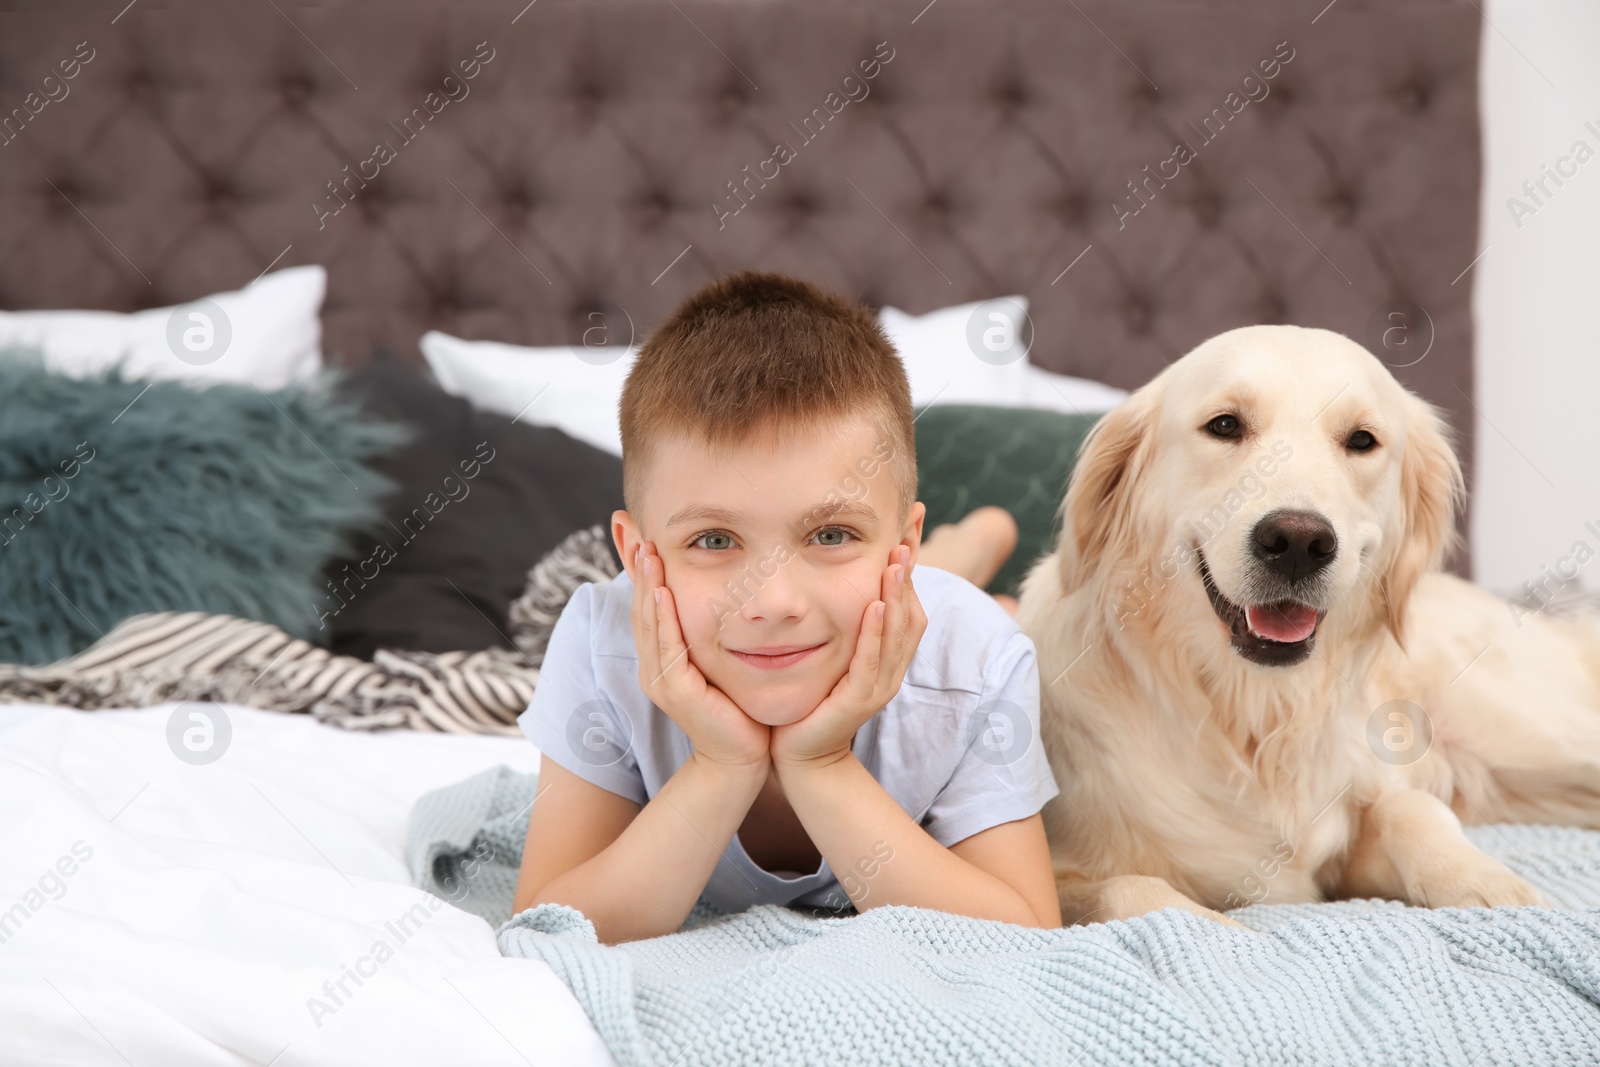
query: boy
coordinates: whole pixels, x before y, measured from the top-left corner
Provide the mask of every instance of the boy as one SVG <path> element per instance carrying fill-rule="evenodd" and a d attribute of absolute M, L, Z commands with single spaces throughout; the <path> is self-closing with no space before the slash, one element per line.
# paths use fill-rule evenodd
<path fill-rule="evenodd" d="M 711 284 L 689 299 L 643 346 L 620 399 L 626 509 L 614 513 L 612 531 L 625 573 L 577 589 L 552 632 L 534 699 L 518 722 L 542 753 L 539 791 L 530 816 L 514 911 L 552 900 L 583 911 L 605 944 L 676 932 L 700 897 L 726 913 L 764 902 L 867 910 L 885 904 L 911 905 L 1038 927 L 1062 924 L 1040 808 L 1059 792 L 1039 740 L 1039 685 L 1034 647 L 1003 608 L 969 581 L 925 565 L 914 572 L 926 506 L 917 501 L 912 410 L 904 366 L 868 310 L 782 276 L 746 273 Z"/>

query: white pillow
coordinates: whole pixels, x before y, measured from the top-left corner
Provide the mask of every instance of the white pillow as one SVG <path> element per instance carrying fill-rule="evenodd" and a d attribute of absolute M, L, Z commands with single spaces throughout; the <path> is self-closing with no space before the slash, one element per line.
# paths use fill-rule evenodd
<path fill-rule="evenodd" d="M 1128 398 L 1127 392 L 1094 381 L 1058 374 L 1032 365 L 1025 347 L 1033 342 L 1027 321 L 1028 298 L 1017 295 L 948 307 L 917 317 L 887 306 L 880 310 L 879 321 L 905 362 L 915 408 L 930 404 L 975 404 L 1041 408 L 1071 413 L 1098 413 L 1108 411 Z"/>
<path fill-rule="evenodd" d="M 0 346 L 19 345 L 40 347 L 47 367 L 69 377 L 86 378 L 121 362 L 127 378 L 180 379 L 194 382 L 252 384 L 263 390 L 277 389 L 315 375 L 322 365 L 320 311 L 326 286 L 326 270 L 316 264 L 268 273 L 239 290 L 220 293 L 175 307 L 155 308 L 129 314 L 89 310 L 0 312 Z"/>
<path fill-rule="evenodd" d="M 559 428 L 571 436 L 618 456 L 622 454 L 619 407 L 624 382 L 638 350 L 631 346 L 533 348 L 496 342 L 464 340 L 431 330 L 418 343 L 433 373 L 446 392 L 466 399 L 476 407 L 512 417 L 523 423 Z"/>
<path fill-rule="evenodd" d="M 1023 406 L 1026 394 L 1026 297 L 1013 296 L 947 307 L 919 316 L 887 306 L 880 309 L 878 320 L 904 361 L 915 408 L 933 403 Z"/>
<path fill-rule="evenodd" d="M 1095 381 L 1058 374 L 1035 366 L 1030 363 L 1025 370 L 1025 394 L 1023 406 L 1053 410 L 1067 413 L 1090 414 L 1108 412 L 1129 398 L 1129 392 Z"/>
<path fill-rule="evenodd" d="M 879 318 L 906 364 L 915 407 L 933 402 L 1032 407 L 1083 413 L 1108 411 L 1127 397 L 1126 392 L 1095 382 L 1056 374 L 1030 365 L 1016 340 L 1027 306 L 1026 298 L 1019 296 L 955 306 L 917 317 L 886 306 Z M 526 424 L 552 426 L 615 455 L 621 456 L 619 410 L 622 388 L 638 352 L 635 346 L 528 347 L 488 341 L 469 341 L 431 330 L 420 339 L 420 349 L 442 388 L 479 408 L 512 417 Z"/>

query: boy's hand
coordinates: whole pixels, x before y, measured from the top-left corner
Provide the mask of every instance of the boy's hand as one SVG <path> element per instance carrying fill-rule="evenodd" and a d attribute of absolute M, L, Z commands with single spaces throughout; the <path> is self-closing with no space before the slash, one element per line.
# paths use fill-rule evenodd
<path fill-rule="evenodd" d="M 901 545 L 891 555 L 891 561 L 881 577 L 882 600 L 867 604 L 854 656 L 846 674 L 816 709 L 795 723 L 771 728 L 771 757 L 777 768 L 828 764 L 850 753 L 855 732 L 897 693 L 928 623 L 910 580 L 910 548 Z M 885 614 L 880 618 L 876 610 L 882 603 Z"/>
<path fill-rule="evenodd" d="M 743 768 L 764 767 L 769 760 L 770 728 L 749 717 L 717 687 L 710 685 L 690 659 L 682 634 L 672 592 L 664 586 L 662 562 L 651 544 L 644 543 L 637 554 L 632 611 L 633 630 L 639 658 L 639 682 L 643 692 L 687 734 L 696 754 L 719 764 Z"/>

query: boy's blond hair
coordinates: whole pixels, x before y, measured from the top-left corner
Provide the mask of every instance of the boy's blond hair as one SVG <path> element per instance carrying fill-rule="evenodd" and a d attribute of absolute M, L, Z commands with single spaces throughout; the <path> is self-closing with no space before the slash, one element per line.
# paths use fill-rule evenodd
<path fill-rule="evenodd" d="M 876 453 L 861 460 L 881 466 L 885 458 L 900 499 L 897 525 L 904 522 L 916 497 L 917 481 L 912 402 L 904 365 L 872 313 L 863 306 L 828 293 L 804 281 L 772 273 L 744 272 L 721 278 L 693 294 L 644 343 L 624 385 L 620 405 L 625 507 L 637 520 L 657 441 L 675 435 L 719 447 L 755 439 L 771 444 L 797 429 L 812 431 L 845 416 L 863 415 L 876 430 Z"/>

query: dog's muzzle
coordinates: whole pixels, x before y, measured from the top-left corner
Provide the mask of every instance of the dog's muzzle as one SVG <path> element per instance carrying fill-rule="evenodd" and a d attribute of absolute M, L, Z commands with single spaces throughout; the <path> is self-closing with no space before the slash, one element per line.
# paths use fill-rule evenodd
<path fill-rule="evenodd" d="M 1309 658 L 1314 646 L 1317 630 L 1327 611 L 1292 597 L 1282 597 L 1265 602 L 1241 605 L 1230 600 L 1219 591 L 1202 551 L 1197 551 L 1197 569 L 1215 613 L 1228 628 L 1233 649 L 1247 660 L 1265 666 L 1293 666 Z M 1259 545 L 1262 526 L 1258 525 L 1255 540 Z M 1285 561 L 1284 566 L 1298 569 L 1295 561 Z M 1274 564 L 1269 568 L 1281 575 L 1282 571 Z M 1299 571 L 1300 580 L 1312 575 Z M 1318 564 L 1316 571 L 1326 564 Z"/>

